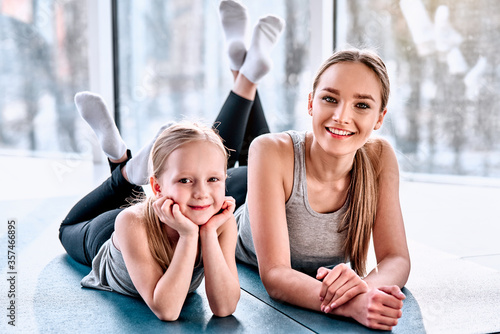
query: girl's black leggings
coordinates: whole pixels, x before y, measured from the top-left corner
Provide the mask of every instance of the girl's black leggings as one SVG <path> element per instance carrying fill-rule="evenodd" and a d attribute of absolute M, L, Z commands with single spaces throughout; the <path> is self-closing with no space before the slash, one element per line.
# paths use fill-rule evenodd
<path fill-rule="evenodd" d="M 75 204 L 61 224 L 59 231 L 59 239 L 69 255 L 75 260 L 83 264 L 90 266 L 103 243 L 109 239 L 114 230 L 114 225 L 117 215 L 129 204 L 129 200 L 135 197 L 144 195 L 143 187 L 130 184 L 123 176 L 120 169 L 127 163 L 115 164 L 110 162 L 111 176 L 99 186 L 88 194 Z M 214 127 L 223 139 L 225 146 L 229 149 L 231 154 L 228 163 L 228 178 L 226 182 L 226 195 L 235 197 L 237 207 L 244 203 L 247 190 L 247 171 L 248 149 L 252 140 L 261 134 L 268 133 L 269 129 L 258 94 L 253 102 L 230 92 L 228 97 L 214 123 Z M 131 157 L 130 151 L 127 151 L 128 157 L 127 162 Z M 238 167 L 234 166 L 238 161 Z"/>

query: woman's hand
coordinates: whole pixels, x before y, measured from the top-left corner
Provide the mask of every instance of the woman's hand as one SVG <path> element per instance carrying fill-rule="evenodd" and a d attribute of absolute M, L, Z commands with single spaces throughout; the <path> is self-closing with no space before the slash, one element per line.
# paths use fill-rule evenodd
<path fill-rule="evenodd" d="M 153 204 L 153 209 L 156 215 L 159 217 L 160 221 L 167 225 L 171 228 L 178 232 L 180 237 L 187 236 L 197 235 L 199 231 L 199 227 L 181 213 L 179 205 L 172 200 L 168 198 L 164 197 L 159 197 Z"/>
<path fill-rule="evenodd" d="M 323 280 L 319 298 L 322 302 L 321 307 L 322 312 L 328 313 L 333 309 L 342 305 L 358 295 L 368 291 L 368 285 L 346 264 L 343 263 L 336 266 L 332 270 L 322 267 L 318 269 L 316 279 Z"/>
<path fill-rule="evenodd" d="M 219 227 L 223 225 L 228 219 L 232 218 L 235 208 L 235 201 L 234 197 L 226 196 L 221 208 L 221 212 L 217 213 L 208 220 L 206 224 L 203 225 L 199 228 L 203 231 L 217 231 Z"/>
<path fill-rule="evenodd" d="M 350 302 L 332 311 L 336 314 L 351 317 L 363 325 L 372 329 L 385 330 L 390 330 L 397 325 L 399 319 L 402 315 L 403 300 L 406 298 L 398 286 L 385 286 L 377 288 L 372 288 L 366 293 L 357 296 Z"/>

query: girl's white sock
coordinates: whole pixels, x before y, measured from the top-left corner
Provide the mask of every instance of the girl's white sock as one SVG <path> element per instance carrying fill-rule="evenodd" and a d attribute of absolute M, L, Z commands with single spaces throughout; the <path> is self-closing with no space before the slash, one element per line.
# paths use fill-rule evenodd
<path fill-rule="evenodd" d="M 161 127 L 153 139 L 140 150 L 137 154 L 133 154 L 133 158 L 126 163 L 125 168 L 127 176 L 129 183 L 137 185 L 145 185 L 149 183 L 149 168 L 148 168 L 151 150 L 153 145 L 158 137 L 161 133 L 165 129 L 172 125 L 174 123 L 167 123 Z"/>
<path fill-rule="evenodd" d="M 272 62 L 270 56 L 270 52 L 278 40 L 284 28 L 285 24 L 284 20 L 275 16 L 267 16 L 262 18 L 261 18 L 255 27 L 250 47 L 248 51 L 244 62 L 240 70 L 243 75 L 253 83 L 258 83 L 263 76 L 268 73 L 272 66 Z"/>
<path fill-rule="evenodd" d="M 246 54 L 246 47 L 245 42 L 248 29 L 248 15 L 247 8 L 238 2 L 230 0 L 223 0 L 220 4 L 219 9 L 223 30 L 225 35 L 231 70 L 238 71 L 244 62 Z"/>
<path fill-rule="evenodd" d="M 75 95 L 74 100 L 81 117 L 90 125 L 97 137 L 102 149 L 108 158 L 116 160 L 120 159 L 126 152 L 127 147 L 121 136 L 115 123 L 108 111 L 106 104 L 99 95 L 89 92 L 80 92 Z"/>

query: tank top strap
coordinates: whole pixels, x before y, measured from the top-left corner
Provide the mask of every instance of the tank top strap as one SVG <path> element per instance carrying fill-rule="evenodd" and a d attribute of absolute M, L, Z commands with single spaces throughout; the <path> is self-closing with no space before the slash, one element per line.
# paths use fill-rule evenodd
<path fill-rule="evenodd" d="M 293 130 L 285 131 L 291 138 L 293 143 L 294 153 L 294 165 L 293 186 L 291 195 L 288 201 L 289 203 L 297 198 L 303 198 L 305 194 L 304 193 L 304 185 L 306 184 L 305 163 L 305 132 L 301 132 Z"/>

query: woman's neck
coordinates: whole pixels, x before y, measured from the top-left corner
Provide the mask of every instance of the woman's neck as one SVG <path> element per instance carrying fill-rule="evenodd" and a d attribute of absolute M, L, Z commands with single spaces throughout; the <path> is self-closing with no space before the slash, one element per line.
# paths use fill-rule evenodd
<path fill-rule="evenodd" d="M 353 164 L 355 153 L 339 156 L 333 156 L 324 151 L 312 135 L 306 138 L 306 162 L 308 175 L 324 183 L 335 184 L 345 184 L 346 180 L 350 180 L 350 174 Z"/>

